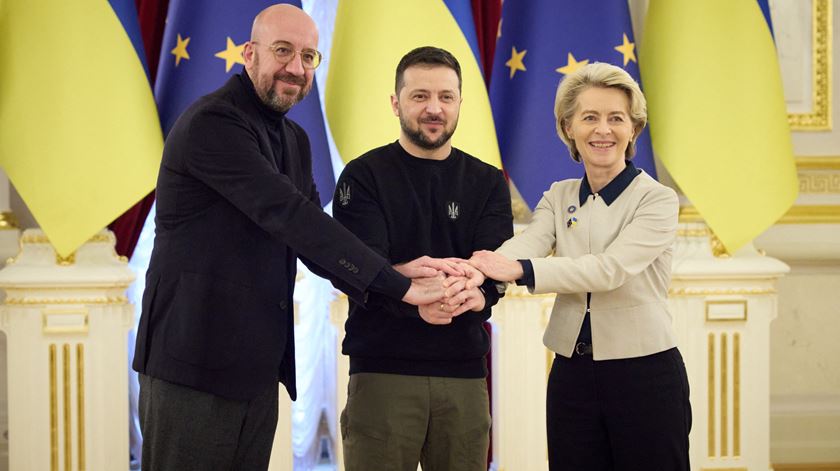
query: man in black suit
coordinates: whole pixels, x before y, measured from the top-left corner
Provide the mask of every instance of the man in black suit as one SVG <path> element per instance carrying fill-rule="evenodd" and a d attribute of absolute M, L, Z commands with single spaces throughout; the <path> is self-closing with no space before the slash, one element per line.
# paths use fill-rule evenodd
<path fill-rule="evenodd" d="M 442 299 L 442 274 L 462 274 L 453 263 L 424 257 L 399 267 L 399 272 L 322 211 L 312 177 L 309 141 L 304 131 L 284 114 L 308 93 L 321 56 L 317 49 L 318 34 L 314 22 L 300 8 L 277 4 L 261 12 L 254 21 L 251 39 L 244 48 L 245 72 L 233 77 L 219 90 L 198 100 L 179 118 L 167 138 L 157 186 L 156 238 L 146 282 L 133 367 L 140 373 L 140 417 L 143 434 L 143 470 L 267 469 L 277 415 L 277 381 L 284 383 L 292 399 L 296 398 L 292 307 L 297 257 L 315 273 L 328 278 L 357 302 L 364 304 L 370 290 L 413 304 L 425 304 Z"/>

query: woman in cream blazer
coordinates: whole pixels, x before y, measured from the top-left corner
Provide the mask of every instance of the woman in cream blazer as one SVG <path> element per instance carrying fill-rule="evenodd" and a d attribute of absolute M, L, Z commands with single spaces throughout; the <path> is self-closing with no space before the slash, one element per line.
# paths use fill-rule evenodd
<path fill-rule="evenodd" d="M 554 182 L 536 207 L 531 224 L 520 234 L 504 243 L 496 252 L 476 252 L 470 262 L 491 278 L 526 285 L 532 293 L 557 293 L 556 300 L 543 341 L 556 354 L 547 387 L 547 426 L 550 470 L 688 470 L 688 434 L 692 423 L 685 367 L 676 346 L 667 298 L 679 205 L 675 192 L 634 167 L 630 161 L 635 151 L 635 140 L 646 124 L 646 101 L 637 83 L 620 67 L 594 62 L 567 76 L 559 86 L 554 107 L 558 133 L 576 161 L 582 161 L 586 172 L 584 178 Z"/>

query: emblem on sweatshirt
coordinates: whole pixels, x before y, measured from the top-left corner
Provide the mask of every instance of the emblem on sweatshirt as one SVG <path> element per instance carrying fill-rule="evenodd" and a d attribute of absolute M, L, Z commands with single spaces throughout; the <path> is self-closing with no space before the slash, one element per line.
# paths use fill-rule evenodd
<path fill-rule="evenodd" d="M 576 217 L 571 217 L 566 221 L 567 228 L 572 228 L 576 225 L 578 221 Z"/>
<path fill-rule="evenodd" d="M 460 208 L 457 202 L 449 202 L 447 205 L 447 214 L 450 220 L 457 220 L 459 217 Z"/>
<path fill-rule="evenodd" d="M 338 189 L 339 202 L 342 207 L 346 206 L 349 204 L 351 196 L 351 191 L 349 185 L 344 182 Z"/>

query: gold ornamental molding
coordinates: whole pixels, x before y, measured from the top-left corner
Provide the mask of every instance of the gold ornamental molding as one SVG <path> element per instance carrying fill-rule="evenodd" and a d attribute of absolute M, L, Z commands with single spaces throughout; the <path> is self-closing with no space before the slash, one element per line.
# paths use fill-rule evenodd
<path fill-rule="evenodd" d="M 729 345 L 730 334 L 722 332 L 717 339 L 715 333 L 709 333 L 707 337 L 708 346 L 707 367 L 707 388 L 708 414 L 707 457 L 712 458 L 741 458 L 741 452 L 741 378 L 741 341 L 739 333 L 732 333 L 732 352 L 730 365 Z M 701 468 L 705 470 L 739 470 L 747 468 Z M 730 423 L 732 435 L 732 447 L 730 450 Z M 716 391 L 719 391 L 719 405 L 716 401 Z M 729 415 L 730 400 L 732 404 L 732 416 Z M 730 387 L 730 366 L 732 370 L 732 382 Z M 715 427 L 719 417 L 719 430 Z M 715 348 L 719 343 L 719 353 Z"/>
<path fill-rule="evenodd" d="M 733 396 L 733 455 L 736 458 L 741 456 L 741 344 L 740 333 L 733 333 L 733 388 L 732 392 Z"/>
<path fill-rule="evenodd" d="M 64 343 L 59 350 L 57 343 L 52 343 L 48 346 L 49 390 L 49 406 L 50 428 L 49 434 L 50 450 L 50 471 L 58 471 L 61 458 L 63 458 L 63 470 L 73 470 L 73 432 L 72 421 L 73 417 L 72 386 L 72 349 L 70 343 Z M 76 403 L 76 442 L 78 455 L 75 469 L 82 471 L 86 470 L 85 409 L 85 376 L 84 344 L 78 343 L 76 347 Z M 63 451 L 59 446 L 63 441 Z M 59 364 L 61 369 L 59 373 Z"/>
<path fill-rule="evenodd" d="M 715 381 L 716 377 L 715 368 L 716 359 L 715 350 L 715 337 L 713 333 L 708 334 L 707 385 L 707 398 L 708 412 L 707 423 L 708 427 L 707 446 L 707 455 L 710 459 L 716 456 L 715 409 Z"/>
<path fill-rule="evenodd" d="M 17 219 L 14 213 L 10 211 L 0 212 L 0 230 L 12 230 L 19 229 L 19 224 Z"/>
<path fill-rule="evenodd" d="M 831 94 L 832 64 L 831 59 L 832 25 L 832 9 L 830 0 L 812 0 L 812 111 L 808 113 L 788 113 L 788 119 L 791 130 L 810 131 L 823 131 L 832 129 L 831 112 Z"/>
<path fill-rule="evenodd" d="M 0 284 L 0 288 L 5 289 L 6 291 L 15 290 L 59 291 L 68 291 L 82 289 L 90 291 L 97 290 L 123 290 L 128 289 L 131 283 L 126 283 L 114 282 L 112 283 L 93 283 L 81 285 L 74 285 L 71 287 L 66 286 L 44 285 L 26 285 L 19 283 Z"/>
<path fill-rule="evenodd" d="M 840 224 L 840 205 L 798 205 L 792 207 L 778 220 L 776 224 Z M 695 223 L 704 222 L 704 220 L 695 207 L 691 206 L 684 206 L 680 208 L 679 222 L 684 223 Z"/>
<path fill-rule="evenodd" d="M 50 471 L 58 471 L 59 459 L 58 416 L 57 370 L 57 350 L 55 344 L 50 344 L 48 349 L 49 355 L 49 381 L 50 397 L 49 401 L 50 415 Z"/>
<path fill-rule="evenodd" d="M 840 471 L 840 463 L 803 463 L 791 464 L 793 463 L 778 464 L 772 463 L 771 469 L 778 471 Z"/>
<path fill-rule="evenodd" d="M 700 229 L 677 229 L 677 237 L 687 238 L 702 237 L 707 237 L 711 235 L 711 231 L 707 228 Z"/>
<path fill-rule="evenodd" d="M 679 210 L 679 223 L 704 223 L 705 221 L 694 206 L 681 206 Z"/>
<path fill-rule="evenodd" d="M 727 333 L 721 333 L 720 344 L 720 437 L 720 454 L 723 458 L 729 456 L 728 441 L 729 424 L 728 419 L 728 406 L 729 398 L 728 394 L 729 390 L 728 383 L 728 348 Z"/>
<path fill-rule="evenodd" d="M 62 383 L 63 401 L 63 420 L 64 442 L 64 470 L 72 470 L 72 448 L 71 421 L 72 417 L 71 388 L 71 370 L 70 345 L 66 343 L 62 347 L 63 354 L 62 371 L 63 385 Z"/>
<path fill-rule="evenodd" d="M 20 244 L 28 244 L 26 245 L 35 244 L 50 244 L 49 238 L 45 235 L 41 235 L 25 234 L 20 239 Z"/>
<path fill-rule="evenodd" d="M 835 194 L 840 195 L 840 156 L 825 156 L 823 157 L 797 157 L 795 161 L 799 180 L 799 190 L 800 194 Z"/>
<path fill-rule="evenodd" d="M 77 366 L 77 427 L 78 439 L 77 443 L 78 447 L 78 467 L 79 471 L 85 471 L 86 467 L 85 428 L 85 393 L 84 370 L 84 344 L 80 343 L 76 344 Z"/>
<path fill-rule="evenodd" d="M 42 234 L 26 234 L 20 238 L 20 244 L 49 244 L 51 243 L 48 237 Z M 116 239 L 113 233 L 108 232 L 103 234 L 101 233 L 93 236 L 86 242 L 91 243 L 115 243 Z"/>
<path fill-rule="evenodd" d="M 840 171 L 840 156 L 796 156 L 795 161 L 796 167 L 798 171 L 810 171 L 819 170 Z"/>
<path fill-rule="evenodd" d="M 720 295 L 763 295 L 774 294 L 777 292 L 775 288 L 721 288 L 717 289 L 711 288 L 669 288 L 669 296 L 697 296 Z"/>
<path fill-rule="evenodd" d="M 94 234 L 86 243 L 104 243 L 109 244 L 112 248 L 113 256 L 124 263 L 128 262 L 127 257 L 118 255 L 115 250 L 116 238 L 112 232 Z M 20 251 L 22 253 L 24 245 L 51 245 L 49 238 L 43 234 L 25 234 L 19 239 Z M 56 264 L 62 266 L 70 266 L 75 264 L 76 251 L 66 256 L 62 256 L 55 252 Z M 17 256 L 7 259 L 6 264 L 10 265 L 17 262 Z"/>
<path fill-rule="evenodd" d="M 742 299 L 715 299 L 715 300 L 705 300 L 705 322 L 710 323 L 727 322 L 746 322 L 748 319 L 748 304 L 746 300 Z M 726 308 L 730 308 L 730 312 L 725 312 Z M 734 312 L 731 308 L 735 308 Z"/>
<path fill-rule="evenodd" d="M 110 305 L 123 305 L 128 304 L 128 300 L 126 296 L 105 296 L 77 298 L 47 298 L 19 296 L 10 296 L 5 300 L 5 304 L 12 305 L 77 305 L 81 304 Z"/>
<path fill-rule="evenodd" d="M 45 308 L 42 312 L 42 334 L 66 334 L 70 333 L 87 334 L 89 331 L 89 313 L 86 308 L 56 309 Z"/>
<path fill-rule="evenodd" d="M 803 205 L 799 206 L 794 206 L 776 223 L 781 224 L 840 224 L 840 205 Z"/>
<path fill-rule="evenodd" d="M 798 176 L 799 180 L 799 190 L 800 194 L 840 194 L 840 172 L 833 174 L 801 174 Z"/>

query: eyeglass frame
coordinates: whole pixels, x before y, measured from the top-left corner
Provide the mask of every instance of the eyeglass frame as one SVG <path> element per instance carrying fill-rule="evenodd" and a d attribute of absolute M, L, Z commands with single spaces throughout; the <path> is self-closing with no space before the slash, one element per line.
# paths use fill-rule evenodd
<path fill-rule="evenodd" d="M 296 50 L 290 42 L 281 40 L 270 45 L 255 41 L 250 41 L 251 44 L 266 46 L 271 52 L 277 62 L 283 65 L 286 65 L 295 59 L 295 55 L 299 55 L 301 58 L 301 65 L 304 69 L 311 70 L 317 69 L 323 60 L 323 56 L 321 52 L 316 49 L 307 48 Z M 278 56 L 274 45 L 288 45 L 292 52 L 289 58 L 285 62 Z M 303 59 L 303 52 L 313 52 L 317 58 L 317 65 L 310 67 L 308 67 Z"/>

